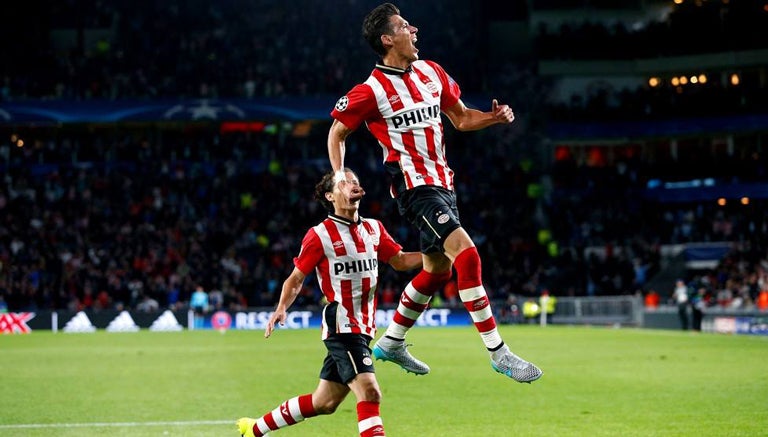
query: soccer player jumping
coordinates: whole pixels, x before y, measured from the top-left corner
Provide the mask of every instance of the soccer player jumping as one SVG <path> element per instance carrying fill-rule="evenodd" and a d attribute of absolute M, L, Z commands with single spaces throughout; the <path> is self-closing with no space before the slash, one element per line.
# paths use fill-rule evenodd
<path fill-rule="evenodd" d="M 495 124 L 510 123 L 515 119 L 510 107 L 493 100 L 490 112 L 468 109 L 462 101 L 460 87 L 436 62 L 419 59 L 416 43 L 418 29 L 402 17 L 398 8 L 390 3 L 384 3 L 371 11 L 363 20 L 363 36 L 381 58 L 366 81 L 353 87 L 347 94 L 339 99 L 331 113 L 334 120 L 328 135 L 328 151 L 336 182 L 342 187 L 346 184 L 344 175 L 345 139 L 364 122 L 383 150 L 385 167 L 392 180 L 391 192 L 397 203 L 401 215 L 420 230 L 423 269 L 407 286 L 402 294 L 393 321 L 373 348 L 375 358 L 396 363 L 409 372 L 424 374 L 429 373 L 430 367 L 412 356 L 406 348 L 404 340 L 407 332 L 426 308 L 431 297 L 449 281 L 453 265 L 456 270 L 460 298 L 468 311 L 489 353 L 493 369 L 519 382 L 529 383 L 541 377 L 542 370 L 512 353 L 499 334 L 489 301 L 482 283 L 481 260 L 472 239 L 460 224 L 452 172 L 446 160 L 441 113 L 445 114 L 458 131 L 479 130 Z"/>
<path fill-rule="evenodd" d="M 303 240 L 300 253 L 294 260 L 295 268 L 283 284 L 279 301 L 266 326 L 265 337 L 270 337 L 277 323 L 283 324 L 287 316 L 287 311 L 300 293 L 305 277 L 315 269 L 320 287 L 328 302 L 322 313 L 322 337 L 328 352 L 323 363 L 318 386 L 313 393 L 293 397 L 258 419 L 243 417 L 236 422 L 242 437 L 260 437 L 271 431 L 298 423 L 308 418 L 324 414 L 332 414 L 351 390 L 357 398 L 358 431 L 361 437 L 375 437 L 386 436 L 380 414 L 381 392 L 375 376 L 369 344 L 375 335 L 376 294 L 379 262 L 385 262 L 397 270 L 410 270 L 422 267 L 422 258 L 418 252 L 404 252 L 378 220 L 362 218 L 358 215 L 359 203 L 364 194 L 354 173 L 346 169 L 344 191 L 334 182 L 334 173 L 327 173 L 315 187 L 315 196 L 330 212 L 327 218 L 307 232 Z"/>

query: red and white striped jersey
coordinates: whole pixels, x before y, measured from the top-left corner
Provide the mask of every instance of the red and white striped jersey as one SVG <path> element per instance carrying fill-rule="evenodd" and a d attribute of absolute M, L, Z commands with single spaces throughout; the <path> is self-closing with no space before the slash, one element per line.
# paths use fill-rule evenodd
<path fill-rule="evenodd" d="M 310 229 L 303 239 L 300 253 L 294 260 L 294 265 L 307 276 L 315 268 L 320 288 L 329 302 L 337 302 L 336 326 L 326 326 L 326 321 L 323 317 L 322 338 L 326 339 L 331 333 L 349 333 L 364 334 L 374 337 L 376 330 L 375 323 L 376 297 L 379 261 L 387 262 L 403 248 L 394 240 L 378 220 L 361 218 L 358 222 L 352 222 L 344 218 L 331 214 L 322 222 Z"/>
<path fill-rule="evenodd" d="M 420 185 L 433 185 L 453 190 L 453 171 L 449 168 L 446 157 L 441 111 L 458 103 L 461 93 L 458 85 L 436 62 L 419 60 L 413 63 L 409 69 L 403 70 L 378 64 L 364 83 L 357 85 L 337 101 L 330 115 L 354 131 L 364 122 L 382 148 L 385 164 L 393 177 L 393 196 Z"/>

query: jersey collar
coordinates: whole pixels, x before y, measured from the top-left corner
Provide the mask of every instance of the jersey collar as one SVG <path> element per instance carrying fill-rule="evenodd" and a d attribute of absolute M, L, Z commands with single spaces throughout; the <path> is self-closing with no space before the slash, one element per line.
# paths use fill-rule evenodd
<path fill-rule="evenodd" d="M 376 63 L 375 68 L 382 72 L 386 74 L 399 75 L 403 75 L 412 71 L 412 67 L 410 65 L 405 69 L 385 65 L 382 63 Z"/>
<path fill-rule="evenodd" d="M 358 224 L 358 225 L 362 222 L 362 218 L 358 215 L 358 221 L 354 222 L 350 220 L 343 217 L 337 215 L 333 213 L 329 213 L 328 218 L 336 222 L 347 226 L 351 226 L 354 224 Z"/>

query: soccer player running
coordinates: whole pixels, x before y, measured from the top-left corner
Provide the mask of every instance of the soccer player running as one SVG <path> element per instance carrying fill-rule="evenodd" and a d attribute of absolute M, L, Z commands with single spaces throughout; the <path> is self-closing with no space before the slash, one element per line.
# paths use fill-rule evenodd
<path fill-rule="evenodd" d="M 426 308 L 431 297 L 450 280 L 453 265 L 456 270 L 460 298 L 468 311 L 489 353 L 493 369 L 519 382 L 532 382 L 542 376 L 540 369 L 511 352 L 500 336 L 481 277 L 481 260 L 472 239 L 460 224 L 453 181 L 453 172 L 447 164 L 441 117 L 443 112 L 458 131 L 471 131 L 514 121 L 514 114 L 510 108 L 493 100 L 490 113 L 467 108 L 461 99 L 460 87 L 436 62 L 419 59 L 416 43 L 418 29 L 401 16 L 398 7 L 385 2 L 371 11 L 363 20 L 363 36 L 380 58 L 366 82 L 357 85 L 339 99 L 331 113 L 334 120 L 328 135 L 329 158 L 338 184 L 345 186 L 344 172 L 345 139 L 364 122 L 383 150 L 385 167 L 392 180 L 391 192 L 397 203 L 401 215 L 420 230 L 423 268 L 406 287 L 401 296 L 393 321 L 373 348 L 375 358 L 396 363 L 409 372 L 426 375 L 430 370 L 429 366 L 411 355 L 404 341 L 407 332 Z"/>
<path fill-rule="evenodd" d="M 240 418 L 237 423 L 240 434 L 246 437 L 260 437 L 271 431 L 292 425 L 314 416 L 333 413 L 351 390 L 357 398 L 358 431 L 361 437 L 386 436 L 380 413 L 381 392 L 376 379 L 369 345 L 375 335 L 376 297 L 379 261 L 385 262 L 397 270 L 415 269 L 422 266 L 422 256 L 417 252 L 404 252 L 378 220 L 361 218 L 358 213 L 359 203 L 364 194 L 356 175 L 347 168 L 343 172 L 345 177 L 344 192 L 334 181 L 334 173 L 327 173 L 316 186 L 314 196 L 329 212 L 328 217 L 306 232 L 299 254 L 294 260 L 295 267 L 283 284 L 280 299 L 266 326 L 265 337 L 269 338 L 275 329 L 275 323 L 285 323 L 288 309 L 295 300 L 307 275 L 315 270 L 319 285 L 328 302 L 322 313 L 322 338 L 328 351 L 321 370 L 319 384 L 313 393 L 293 397 L 258 419 Z"/>

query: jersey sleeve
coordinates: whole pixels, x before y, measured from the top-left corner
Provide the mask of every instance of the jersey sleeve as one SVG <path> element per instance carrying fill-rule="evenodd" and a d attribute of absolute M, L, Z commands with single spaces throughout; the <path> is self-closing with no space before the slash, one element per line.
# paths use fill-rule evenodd
<path fill-rule="evenodd" d="M 293 259 L 294 264 L 300 271 L 306 275 L 311 274 L 313 270 L 321 261 L 324 255 L 323 247 L 320 239 L 313 229 L 310 229 L 306 234 L 302 241 L 301 249 L 298 256 Z"/>
<path fill-rule="evenodd" d="M 441 109 L 450 108 L 458 102 L 461 96 L 461 90 L 457 82 L 438 64 L 432 61 L 427 61 L 429 64 L 435 71 L 439 77 L 442 85 L 443 90 L 441 96 Z"/>
<path fill-rule="evenodd" d="M 402 250 L 402 246 L 395 241 L 387 231 L 381 222 L 377 220 L 380 231 L 380 240 L 378 248 L 378 259 L 382 261 L 387 262 L 394 256 L 398 254 Z"/>
<path fill-rule="evenodd" d="M 342 123 L 348 128 L 355 131 L 361 124 L 377 115 L 379 111 L 373 91 L 368 85 L 362 84 L 358 84 L 338 100 L 334 108 L 331 112 L 331 116 Z"/>

